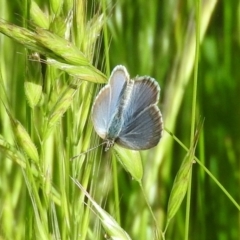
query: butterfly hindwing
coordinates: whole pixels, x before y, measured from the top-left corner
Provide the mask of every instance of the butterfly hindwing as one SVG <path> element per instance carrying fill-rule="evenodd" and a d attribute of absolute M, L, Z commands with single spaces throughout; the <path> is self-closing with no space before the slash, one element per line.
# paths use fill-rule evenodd
<path fill-rule="evenodd" d="M 157 145 L 161 137 L 162 129 L 162 117 L 160 111 L 156 105 L 151 105 L 145 109 L 139 114 L 137 116 L 134 120 L 129 122 L 125 122 L 125 124 L 120 133 L 118 138 L 116 139 L 116 143 L 126 148 L 136 150 L 141 150 L 148 149 Z"/>

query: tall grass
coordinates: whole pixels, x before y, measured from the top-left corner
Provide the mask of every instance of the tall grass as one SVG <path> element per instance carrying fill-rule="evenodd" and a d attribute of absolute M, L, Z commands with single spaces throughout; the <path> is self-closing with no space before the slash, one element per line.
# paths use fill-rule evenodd
<path fill-rule="evenodd" d="M 240 74 L 238 69 L 240 37 L 239 13 L 240 5 L 233 1 L 160 1 L 154 0 L 150 2 L 138 0 L 134 1 L 28 1 L 22 2 L 1 0 L 0 21 L 0 72 L 0 239 L 103 239 L 107 238 L 134 239 L 239 239 L 239 170 L 238 157 L 240 150 L 239 125 L 240 119 L 239 104 Z M 90 114 L 94 99 L 102 84 L 106 82 L 111 70 L 117 64 L 124 64 L 132 77 L 139 75 L 149 75 L 157 79 L 161 87 L 160 108 L 163 114 L 165 131 L 157 148 L 139 152 L 127 151 L 117 146 L 107 152 L 101 146 L 71 161 L 72 157 L 100 143 L 100 139 L 93 130 Z"/>

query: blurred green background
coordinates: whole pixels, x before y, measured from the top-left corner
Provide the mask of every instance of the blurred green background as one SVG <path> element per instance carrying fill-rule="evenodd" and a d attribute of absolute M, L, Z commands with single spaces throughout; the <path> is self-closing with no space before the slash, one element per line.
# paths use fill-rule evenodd
<path fill-rule="evenodd" d="M 73 21 L 77 18 L 74 14 L 80 13 L 76 6 L 83 6 L 78 20 L 83 18 L 82 25 L 89 23 L 93 16 L 103 14 L 103 31 L 99 25 L 98 39 L 93 45 L 90 52 L 84 37 L 88 30 L 73 25 L 70 40 L 87 56 L 91 63 L 108 76 L 109 72 L 118 64 L 126 65 L 131 77 L 138 75 L 148 75 L 156 79 L 161 87 L 160 106 L 163 116 L 164 126 L 189 148 L 190 142 L 192 103 L 196 108 L 196 124 L 204 120 L 195 154 L 230 194 L 236 202 L 240 202 L 240 99 L 240 71 L 239 67 L 240 51 L 240 1 L 224 0 L 220 1 L 208 0 L 200 1 L 200 36 L 201 42 L 198 63 L 197 100 L 195 105 L 193 98 L 193 92 L 195 40 L 195 13 L 197 1 L 162 1 L 158 0 L 146 1 L 141 0 L 95 1 L 36 1 L 42 11 L 48 16 L 48 20 L 57 23 L 68 17 L 69 10 L 74 6 Z M 92 102 L 100 87 L 96 84 L 89 82 L 85 90 L 80 84 L 80 92 L 75 95 L 72 105 L 64 112 L 63 117 L 41 156 L 47 166 L 41 166 L 58 193 L 68 197 L 59 199 L 67 205 L 70 222 L 64 220 L 64 210 L 56 203 L 56 217 L 51 216 L 52 211 L 47 202 L 42 205 L 46 212 L 47 226 L 51 226 L 51 220 L 58 226 L 60 239 L 104 239 L 104 232 L 98 224 L 94 222 L 95 215 L 89 210 L 92 217 L 84 224 L 74 220 L 77 215 L 84 216 L 84 210 L 74 211 L 80 198 L 76 197 L 70 179 L 66 177 L 66 190 L 61 182 L 63 167 L 70 168 L 63 172 L 83 181 L 88 162 L 71 164 L 64 154 L 70 157 L 75 153 L 94 145 L 98 138 L 93 132 L 89 116 Z M 185 220 L 186 208 L 186 199 L 172 220 L 166 233 L 166 239 L 184 239 L 186 223 L 189 227 L 189 239 L 195 240 L 214 239 L 240 239 L 240 221 L 239 210 L 205 171 L 197 163 L 193 165 L 191 193 L 190 220 Z M 10 109 L 11 113 L 28 131 L 39 152 L 42 151 L 40 141 L 33 129 L 45 120 L 50 108 L 45 101 L 35 112 L 35 118 L 27 103 L 24 87 L 27 71 L 32 67 L 35 74 L 37 70 L 28 59 L 29 54 L 26 50 L 25 46 L 1 34 L 0 39 L 0 58 L 1 98 L 0 121 L 1 147 L 5 141 L 17 147 L 15 136 L 10 125 L 9 117 L 2 103 Z M 114 193 L 113 178 L 118 178 L 119 204 L 122 228 L 134 239 L 153 239 L 153 227 L 151 215 L 145 205 L 142 193 L 137 182 L 119 165 L 117 175 L 111 175 L 111 160 L 109 155 L 102 157 L 98 151 L 85 157 L 94 161 L 89 183 L 94 175 L 94 199 L 116 218 L 116 201 Z M 27 186 L 30 181 L 19 164 L 6 157 L 6 153 L 2 150 L 0 154 L 0 239 L 42 239 L 36 230 L 36 212 L 28 209 L 33 206 Z M 164 131 L 162 140 L 157 147 L 146 152 L 141 152 L 144 173 L 142 182 L 148 199 L 159 224 L 160 229 L 164 229 L 166 221 L 167 205 L 174 179 L 186 153 L 184 149 L 170 136 L 168 132 Z M 30 6 L 33 1 L 8 1 L 0 0 L 0 17 L 9 23 L 34 29 L 38 15 L 33 17 Z M 49 85 L 50 93 L 57 99 L 59 92 L 55 91 L 69 83 L 71 78 L 66 74 L 42 64 L 41 69 L 44 84 Z M 37 187 L 40 199 L 44 199 L 42 191 L 46 187 L 39 183 Z M 48 239 L 57 239 L 57 234 L 49 227 Z M 83 228 L 87 229 L 85 236 L 72 233 Z M 81 139 L 74 150 L 70 150 L 77 137 Z M 59 4 L 61 9 L 54 12 L 54 4 Z M 57 33 L 58 28 L 52 27 L 51 31 Z M 55 82 L 49 82 L 53 73 Z M 54 102 L 54 98 L 44 96 L 50 101 Z M 79 167 L 78 174 L 72 168 Z M 57 160 L 60 155 L 62 160 Z"/>

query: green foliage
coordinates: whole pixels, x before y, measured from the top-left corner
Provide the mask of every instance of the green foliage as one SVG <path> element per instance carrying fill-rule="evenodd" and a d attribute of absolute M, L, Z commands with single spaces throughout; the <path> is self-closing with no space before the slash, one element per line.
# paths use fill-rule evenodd
<path fill-rule="evenodd" d="M 0 11 L 0 158 L 0 239 L 131 239 L 192 239 L 196 240 L 213 239 L 238 239 L 240 234 L 239 223 L 239 167 L 238 160 L 240 141 L 240 111 L 238 98 L 240 86 L 239 57 L 240 36 L 239 13 L 240 5 L 232 0 L 219 2 L 215 0 L 182 2 L 178 1 L 110 1 L 64 1 L 60 0 L 42 1 L 2 1 Z M 165 131 L 158 147 L 146 151 L 134 152 L 116 147 L 104 153 L 104 145 L 71 160 L 72 157 L 97 145 L 101 141 L 92 128 L 91 109 L 95 97 L 100 88 L 99 84 L 106 82 L 111 70 L 118 64 L 124 64 L 132 77 L 136 75 L 148 75 L 155 78 L 161 86 L 160 106 L 163 116 Z M 194 136 L 196 123 L 205 118 L 196 147 Z"/>

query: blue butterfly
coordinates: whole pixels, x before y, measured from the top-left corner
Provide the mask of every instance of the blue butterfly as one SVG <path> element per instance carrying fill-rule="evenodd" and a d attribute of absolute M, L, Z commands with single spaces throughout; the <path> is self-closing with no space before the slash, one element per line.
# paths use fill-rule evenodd
<path fill-rule="evenodd" d="M 161 113 L 157 105 L 159 100 L 160 87 L 156 80 L 147 76 L 137 77 L 131 80 L 125 66 L 118 65 L 113 70 L 110 77 L 109 82 L 106 86 L 102 88 L 96 98 L 92 108 L 92 120 L 95 130 L 100 137 L 105 140 L 106 144 L 105 150 L 107 150 L 115 144 L 115 143 L 125 148 L 135 150 L 143 150 L 151 148 L 157 145 L 162 135 L 163 123 Z"/>

